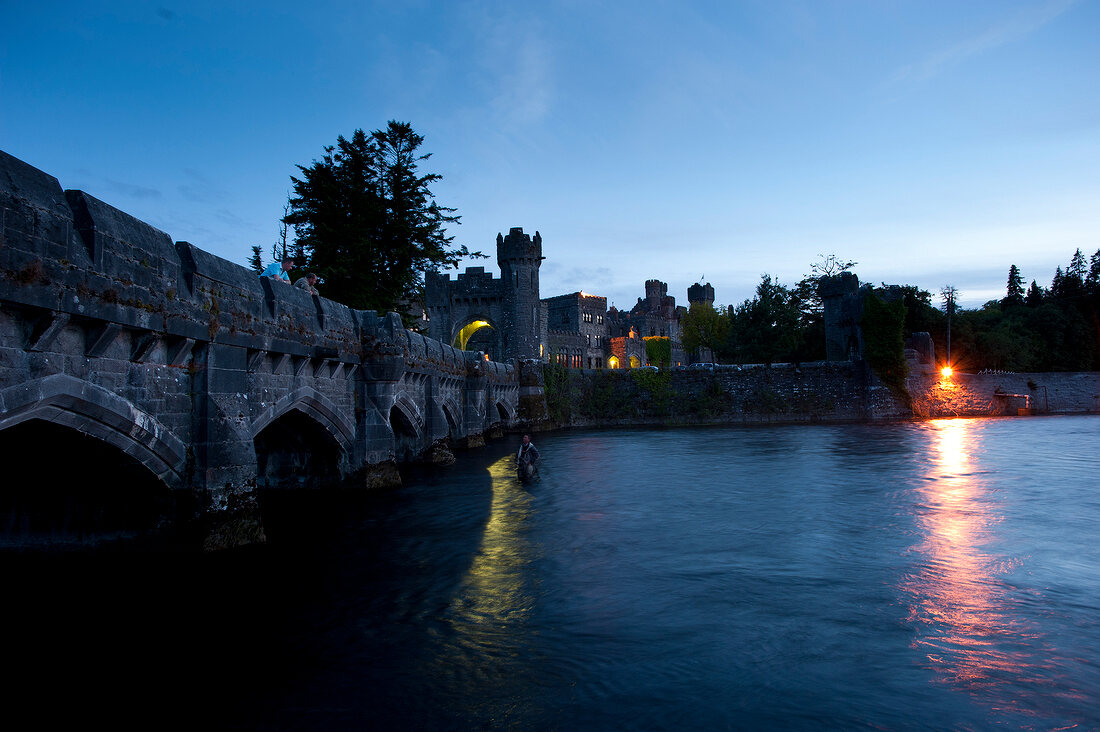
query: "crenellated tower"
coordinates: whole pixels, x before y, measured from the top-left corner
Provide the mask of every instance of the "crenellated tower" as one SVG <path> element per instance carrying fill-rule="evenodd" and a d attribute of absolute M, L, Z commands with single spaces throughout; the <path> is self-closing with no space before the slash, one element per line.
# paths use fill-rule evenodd
<path fill-rule="evenodd" d="M 715 292 L 713 286 L 708 282 L 704 284 L 696 283 L 688 288 L 688 301 L 691 306 L 697 303 L 712 307 L 715 299 Z"/>
<path fill-rule="evenodd" d="M 663 298 L 667 296 L 667 283 L 654 279 L 645 281 L 646 302 L 649 311 L 654 311 L 660 308 L 662 303 Z"/>
<path fill-rule="evenodd" d="M 507 237 L 497 234 L 497 258 L 500 269 L 504 295 L 503 352 L 505 358 L 528 357 L 542 357 L 544 348 L 546 327 L 539 287 L 539 270 L 543 259 L 541 235 L 537 230 L 533 237 L 524 233 L 522 227 L 512 227 Z"/>

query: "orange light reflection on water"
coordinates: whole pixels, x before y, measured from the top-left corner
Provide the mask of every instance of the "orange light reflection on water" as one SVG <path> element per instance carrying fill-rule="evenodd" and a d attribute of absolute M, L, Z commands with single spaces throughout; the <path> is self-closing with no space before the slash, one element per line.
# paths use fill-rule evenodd
<path fill-rule="evenodd" d="M 952 683 L 987 693 L 1002 690 L 1007 697 L 997 701 L 1011 706 L 1012 685 L 1037 680 L 1042 665 L 1034 634 L 1012 609 L 1012 589 L 1003 579 L 1021 563 L 1018 558 L 988 553 L 983 547 L 990 544 L 1001 519 L 994 497 L 970 460 L 978 445 L 975 420 L 953 419 L 927 422 L 932 432 L 931 459 L 920 494 L 917 521 L 923 537 L 912 550 L 922 556 L 913 574 L 905 579 L 901 588 L 910 596 L 910 620 L 919 630 L 914 645 L 924 651 L 930 664 Z"/>

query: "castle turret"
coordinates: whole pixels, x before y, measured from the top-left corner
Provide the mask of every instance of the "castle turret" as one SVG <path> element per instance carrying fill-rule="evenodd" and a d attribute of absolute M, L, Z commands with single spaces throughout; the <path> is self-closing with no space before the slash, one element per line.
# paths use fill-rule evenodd
<path fill-rule="evenodd" d="M 823 303 L 826 338 L 826 358 L 831 361 L 852 360 L 862 358 L 862 345 L 860 323 L 862 308 L 858 276 L 851 272 L 845 271 L 833 276 L 823 276 L 818 281 L 818 293 Z"/>
<path fill-rule="evenodd" d="M 541 234 L 536 231 L 534 237 L 524 234 L 522 227 L 512 227 L 507 237 L 497 234 L 497 254 L 504 294 L 503 355 L 506 359 L 518 357 L 542 357 L 544 336 L 542 332 L 541 303 L 539 285 L 539 269 L 543 259 Z"/>
<path fill-rule="evenodd" d="M 657 310 L 661 305 L 662 298 L 667 295 L 667 284 L 658 280 L 646 280 L 645 285 L 647 307 L 650 312 Z"/>
<path fill-rule="evenodd" d="M 694 283 L 688 290 L 688 301 L 691 306 L 697 303 L 704 304 L 708 306 L 713 306 L 715 295 L 714 289 L 709 282 L 704 284 Z"/>

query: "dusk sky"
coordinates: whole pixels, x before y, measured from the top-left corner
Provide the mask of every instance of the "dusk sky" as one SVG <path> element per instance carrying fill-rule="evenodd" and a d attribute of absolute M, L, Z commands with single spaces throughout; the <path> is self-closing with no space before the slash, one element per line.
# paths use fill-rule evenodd
<path fill-rule="evenodd" d="M 688 285 L 703 278 L 714 285 L 719 304 L 736 304 L 751 296 L 762 272 L 793 286 L 823 253 L 855 261 L 860 281 L 957 287 L 966 308 L 1003 296 L 1009 264 L 1044 287 L 1079 247 L 1087 257 L 1100 248 L 1100 0 L 865 0 L 682 2 L 224 2 L 0 2 L 0 149 L 169 233 L 242 265 L 258 243 L 268 259 L 297 164 L 308 165 L 340 136 L 408 120 L 433 154 L 425 169 L 445 176 L 433 189 L 439 203 L 459 209 L 456 242 L 494 255 L 496 234 L 517 226 L 544 236 L 543 297 L 584 289 L 629 308 L 655 277 L 684 305 Z M 495 258 L 475 262 L 498 274 Z"/>

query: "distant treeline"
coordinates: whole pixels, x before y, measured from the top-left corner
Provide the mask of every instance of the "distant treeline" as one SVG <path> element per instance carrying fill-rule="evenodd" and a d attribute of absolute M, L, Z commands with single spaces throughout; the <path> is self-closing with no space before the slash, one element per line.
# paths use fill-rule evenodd
<path fill-rule="evenodd" d="M 1040 287 L 1035 279 L 1025 288 L 1022 272 L 1014 265 L 1009 267 L 1005 298 L 988 302 L 979 309 L 954 311 L 951 325 L 951 354 L 956 366 L 965 371 L 996 369 L 1011 371 L 1088 371 L 1100 369 L 1100 250 L 1094 253 L 1087 264 L 1079 248 L 1071 258 L 1067 269 L 1058 266 L 1049 288 Z M 932 333 L 939 355 L 946 346 L 946 314 L 931 307 L 927 299 L 913 323 Z"/>
<path fill-rule="evenodd" d="M 928 331 L 935 342 L 937 359 L 943 362 L 947 353 L 949 309 L 951 365 L 964 372 L 991 369 L 1010 371 L 1077 371 L 1100 370 L 1100 249 L 1087 261 L 1078 249 L 1065 269 L 1058 267 L 1049 287 L 1041 287 L 1034 279 L 1028 287 L 1016 264 L 1009 267 L 1005 297 L 985 303 L 980 309 L 961 309 L 954 305 L 956 294 L 939 308 L 932 293 L 913 285 L 874 288 L 875 294 L 886 301 L 900 293 L 905 312 L 899 336 Z M 816 289 L 821 277 L 850 269 L 855 262 L 841 262 L 832 255 L 813 267 L 811 273 L 793 287 L 786 287 L 764 274 L 753 298 L 722 310 L 694 304 L 683 321 L 682 336 L 686 350 L 703 349 L 703 355 L 725 363 L 805 362 L 825 359 L 825 335 L 822 303 Z"/>

